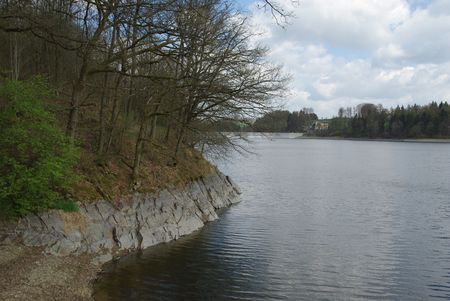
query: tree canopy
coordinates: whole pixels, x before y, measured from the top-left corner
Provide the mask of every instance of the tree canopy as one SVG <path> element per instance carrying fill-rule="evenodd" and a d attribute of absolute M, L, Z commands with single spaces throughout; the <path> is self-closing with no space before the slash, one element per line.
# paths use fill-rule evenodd
<path fill-rule="evenodd" d="M 278 110 L 270 112 L 255 120 L 252 129 L 257 132 L 306 132 L 311 126 L 314 121 L 318 119 L 317 115 L 312 112 L 312 109 L 305 109 L 298 111 L 291 112 L 287 111 Z"/>
<path fill-rule="evenodd" d="M 316 134 L 328 136 L 334 136 L 370 138 L 395 138 L 399 139 L 408 138 L 450 138 L 450 107 L 447 102 L 432 102 L 425 106 L 414 105 L 405 107 L 401 106 L 388 110 L 383 108 L 381 105 L 377 106 L 369 104 L 362 106 L 360 111 L 352 117 L 337 117 L 330 120 L 328 131 L 324 131 Z"/>
<path fill-rule="evenodd" d="M 159 165 L 176 166 L 185 155 L 204 146 L 236 147 L 236 142 L 215 129 L 224 121 L 240 122 L 254 118 L 272 109 L 271 100 L 284 94 L 287 78 L 279 68 L 265 60 L 267 49 L 255 44 L 246 18 L 237 12 L 229 2 L 222 0 L 113 0 L 109 1 L 91 0 L 40 0 L 36 1 L 0 0 L 0 84 L 5 87 L 14 81 L 25 81 L 39 75 L 47 79 L 52 95 L 47 99 L 59 125 L 63 128 L 72 145 L 78 140 L 82 148 L 81 155 L 104 167 L 104 162 L 119 161 L 129 168 L 130 177 L 137 183 L 139 178 L 148 176 L 143 170 L 142 161 L 158 161 Z"/>

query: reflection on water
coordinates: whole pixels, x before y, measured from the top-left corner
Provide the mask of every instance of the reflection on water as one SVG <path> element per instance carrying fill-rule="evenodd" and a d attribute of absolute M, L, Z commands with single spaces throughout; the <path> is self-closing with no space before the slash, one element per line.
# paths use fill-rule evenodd
<path fill-rule="evenodd" d="M 450 298 L 450 144 L 435 144 L 310 140 L 259 140 L 253 146 L 258 154 L 247 157 L 237 156 L 229 161 L 220 163 L 221 169 L 239 183 L 243 191 L 242 202 L 223 212 L 219 221 L 212 223 L 193 235 L 172 243 L 161 245 L 138 254 L 133 254 L 109 265 L 95 288 L 95 300 L 368 300 L 428 300 L 434 298 Z"/>

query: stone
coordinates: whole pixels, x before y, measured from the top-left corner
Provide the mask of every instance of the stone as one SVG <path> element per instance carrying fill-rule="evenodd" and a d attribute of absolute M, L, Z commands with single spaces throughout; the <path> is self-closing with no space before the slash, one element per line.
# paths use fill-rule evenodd
<path fill-rule="evenodd" d="M 105 254 L 103 254 L 95 257 L 92 259 L 92 263 L 97 264 L 95 265 L 100 265 L 112 260 L 113 258 L 113 256 L 109 253 Z"/>
<path fill-rule="evenodd" d="M 46 253 L 47 252 L 53 255 L 63 255 L 61 256 L 72 254 L 72 253 L 76 253 L 77 250 L 80 246 L 80 242 L 74 242 L 70 240 L 66 239 L 60 239 L 54 244 L 46 248 Z"/>
<path fill-rule="evenodd" d="M 62 255 L 88 253 L 98 254 L 93 260 L 96 264 L 101 264 L 112 259 L 113 255 L 120 251 L 126 251 L 149 247 L 159 243 L 171 241 L 200 229 L 206 223 L 218 218 L 216 211 L 239 201 L 238 196 L 241 192 L 237 186 L 230 179 L 217 170 L 210 175 L 188 183 L 183 189 L 177 188 L 166 189 L 154 194 L 142 194 L 136 193 L 124 198 L 115 206 L 104 200 L 81 206 L 75 221 L 83 221 L 69 227 L 60 212 L 53 210 L 36 215 L 30 215 L 21 219 L 17 225 L 15 233 L 27 246 L 44 246 L 46 252 L 57 255 Z"/>

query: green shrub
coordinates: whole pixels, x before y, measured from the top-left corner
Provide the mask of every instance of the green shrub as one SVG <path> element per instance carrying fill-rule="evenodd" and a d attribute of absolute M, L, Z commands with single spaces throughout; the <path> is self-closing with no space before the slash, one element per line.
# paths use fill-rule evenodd
<path fill-rule="evenodd" d="M 58 208 L 73 211 L 77 208 L 73 202 L 63 197 L 74 178 L 72 168 L 79 158 L 79 150 L 70 143 L 65 135 L 57 125 L 55 116 L 46 110 L 44 100 L 50 94 L 43 78 L 36 78 L 31 81 L 6 81 L 0 84 L 0 205 L 1 215 L 9 217 L 16 217 L 50 208 Z"/>
<path fill-rule="evenodd" d="M 67 212 L 76 212 L 80 209 L 79 208 L 76 203 L 71 200 L 61 200 L 61 201 L 55 204 L 54 209 L 60 209 Z"/>

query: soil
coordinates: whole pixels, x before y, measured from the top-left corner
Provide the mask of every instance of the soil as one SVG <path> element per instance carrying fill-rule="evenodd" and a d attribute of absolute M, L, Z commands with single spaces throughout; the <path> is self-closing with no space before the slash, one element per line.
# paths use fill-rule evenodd
<path fill-rule="evenodd" d="M 14 300 L 92 300 L 92 284 L 101 267 L 92 263 L 92 257 L 87 255 L 77 256 L 66 256 L 62 257 L 45 254 L 42 249 L 27 247 L 14 242 L 0 243 L 0 299 L 5 301 Z"/>

